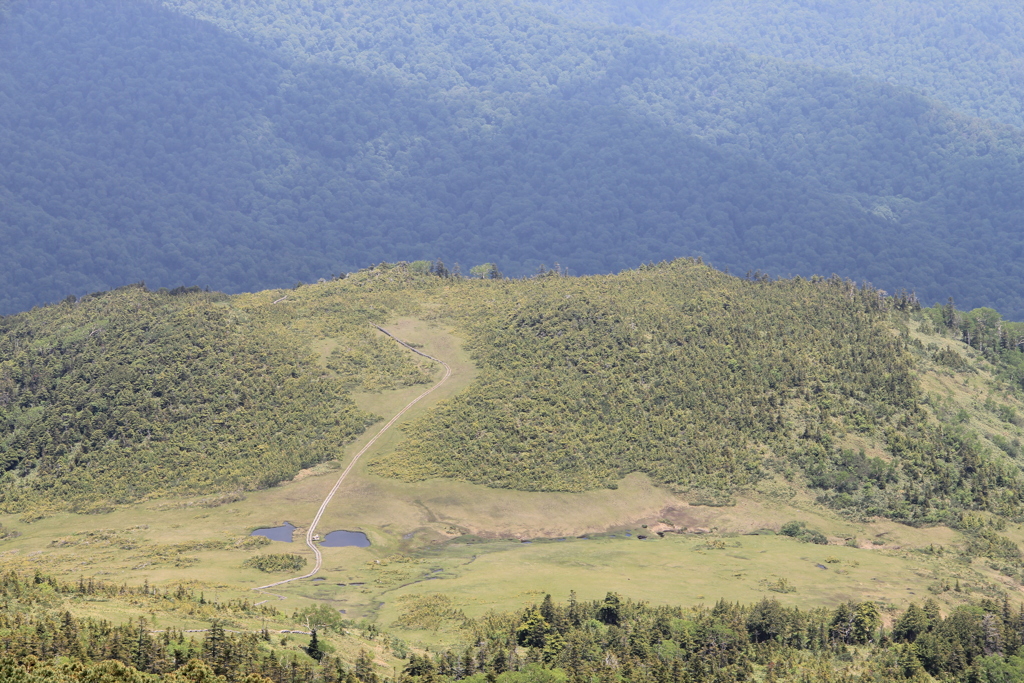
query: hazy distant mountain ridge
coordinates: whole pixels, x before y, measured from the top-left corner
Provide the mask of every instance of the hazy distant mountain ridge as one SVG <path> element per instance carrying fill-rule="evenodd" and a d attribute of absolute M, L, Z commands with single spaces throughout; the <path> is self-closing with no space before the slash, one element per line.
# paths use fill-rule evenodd
<path fill-rule="evenodd" d="M 0 79 L 0 144 L 9 163 L 0 172 L 5 193 L 0 230 L 9 249 L 0 276 L 0 310 L 9 312 L 46 300 L 143 279 L 155 286 L 197 283 L 229 291 L 306 281 L 380 261 L 439 256 L 466 266 L 493 260 L 508 274 L 521 275 L 557 261 L 576 272 L 606 272 L 685 254 L 698 254 L 734 271 L 838 272 L 891 289 L 907 286 L 931 301 L 952 295 L 967 305 L 994 304 L 1013 318 L 1023 314 L 1021 254 L 1021 141 L 1018 135 L 958 117 L 917 95 L 884 85 L 631 29 L 576 23 L 531 4 L 454 5 L 444 2 L 322 4 L 207 2 L 174 3 L 174 12 L 147 4 L 90 0 L 38 6 L 20 2 L 0 38 L 9 66 Z"/>
<path fill-rule="evenodd" d="M 695 0 L 557 0 L 548 6 L 575 19 L 664 31 L 683 38 L 739 46 L 752 53 L 837 69 L 916 90 L 943 102 L 964 113 L 1020 127 L 1024 125 L 1024 31 L 1024 6 L 1002 0 L 731 0 L 708 2 Z"/>

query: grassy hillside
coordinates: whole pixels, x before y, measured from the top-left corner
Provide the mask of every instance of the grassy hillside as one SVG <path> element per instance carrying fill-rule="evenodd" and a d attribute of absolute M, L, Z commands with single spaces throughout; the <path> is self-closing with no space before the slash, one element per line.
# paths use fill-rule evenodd
<path fill-rule="evenodd" d="M 608 276 L 473 280 L 435 274 L 425 263 L 382 265 L 337 281 L 231 297 L 199 291 L 151 292 L 135 286 L 0 319 L 0 438 L 8 464 L 0 524 L 0 646 L 2 675 L 30 668 L 37 678 L 140 680 L 130 669 L 196 683 L 210 672 L 328 683 L 397 677 L 493 677 L 505 682 L 631 671 L 630 680 L 660 680 L 675 670 L 695 681 L 776 680 L 901 680 L 981 680 L 1018 669 L 1024 531 L 1020 509 L 1022 327 L 989 310 L 920 309 L 910 296 L 889 297 L 838 279 L 742 280 L 686 260 Z M 298 542 L 345 461 L 373 434 L 372 415 L 391 416 L 440 373 L 373 329 L 372 321 L 451 365 L 453 378 L 388 433 L 352 470 L 317 530 L 363 530 L 372 546 L 324 549 L 319 575 L 254 595 L 251 588 L 284 578 L 314 557 L 305 545 L 251 538 L 252 529 L 292 521 Z M 620 624 L 608 622 L 607 592 L 620 596 Z M 315 625 L 323 646 L 319 661 L 307 632 Z M 540 606 L 545 593 L 572 600 L 570 604 Z M 708 647 L 721 655 L 709 669 Z"/>
<path fill-rule="evenodd" d="M 600 278 L 547 277 L 519 283 L 489 282 L 484 296 L 454 291 L 437 315 L 454 316 L 470 329 L 470 346 L 483 371 L 478 383 L 413 429 L 413 437 L 377 469 L 403 476 L 449 476 L 453 473 L 487 485 L 540 490 L 585 490 L 614 481 L 633 471 L 644 471 L 662 483 L 683 488 L 724 488 L 750 484 L 772 471 L 765 454 L 782 470 L 802 435 L 831 432 L 846 421 L 869 431 L 913 407 L 915 397 L 904 345 L 882 325 L 884 305 L 876 293 L 839 281 L 746 282 L 692 263 L 679 262 Z"/>
<path fill-rule="evenodd" d="M 981 509 L 1015 515 L 1020 508 L 1019 467 L 955 424 L 947 428 L 929 417 L 915 374 L 914 343 L 907 330 L 911 298 L 884 299 L 874 289 L 860 289 L 837 278 L 770 282 L 732 278 L 692 262 L 681 261 L 609 277 L 579 278 L 545 277 L 523 282 L 456 282 L 436 316 L 450 316 L 467 328 L 469 342 L 483 373 L 474 386 L 409 428 L 411 437 L 373 467 L 376 472 L 406 479 L 455 476 L 486 485 L 531 490 L 583 490 L 610 483 L 631 472 L 645 472 L 661 484 L 681 490 L 707 491 L 711 497 L 775 476 L 800 478 L 836 507 L 907 520 L 954 521 L 962 509 Z M 872 454 L 851 444 L 878 443 Z M 462 287 L 487 291 L 485 298 L 462 291 Z"/>
<path fill-rule="evenodd" d="M 356 408 L 348 393 L 354 388 L 392 386 L 429 379 L 414 362 L 370 334 L 365 321 L 378 317 L 353 308 L 321 323 L 330 330 L 332 349 L 323 359 L 286 332 L 292 321 L 280 306 L 238 307 L 219 294 L 150 292 L 141 287 L 127 287 L 0 320 L 0 456 L 3 462 L 3 506 L 9 510 L 34 506 L 87 510 L 135 500 L 155 493 L 240 490 L 264 487 L 293 476 L 301 468 L 338 457 L 339 449 L 377 418 Z M 340 361 L 344 372 L 330 370 Z"/>
<path fill-rule="evenodd" d="M 481 373 L 469 387 L 409 424 L 406 438 L 372 464 L 372 472 L 406 481 L 445 477 L 518 490 L 581 491 L 610 486 L 632 472 L 674 490 L 719 501 L 768 481 L 797 481 L 836 509 L 909 521 L 958 523 L 967 509 L 1018 515 L 1024 489 L 1013 443 L 997 448 L 960 423 L 944 423 L 938 401 L 924 393 L 918 376 L 930 353 L 910 333 L 916 302 L 837 279 L 737 279 L 690 260 L 605 276 L 566 278 L 553 273 L 528 280 L 485 280 L 438 276 L 403 264 L 379 266 L 338 281 L 232 298 L 201 292 L 150 292 L 136 286 L 0 320 L 0 396 L 2 409 L 3 503 L 9 511 L 29 507 L 85 510 L 157 495 L 258 489 L 292 477 L 299 469 L 340 457 L 341 448 L 376 418 L 356 408 L 352 394 L 426 382 L 435 370 L 412 359 L 369 326 L 406 314 L 450 326 L 464 339 Z M 999 351 L 1008 358 L 1019 355 L 1015 347 Z"/>

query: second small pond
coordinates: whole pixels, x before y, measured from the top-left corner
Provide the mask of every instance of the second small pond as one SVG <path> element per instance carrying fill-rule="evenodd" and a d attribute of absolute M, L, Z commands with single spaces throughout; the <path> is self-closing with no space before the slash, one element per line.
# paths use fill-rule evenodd
<path fill-rule="evenodd" d="M 251 532 L 251 536 L 263 536 L 275 541 L 292 542 L 292 534 L 296 527 L 289 522 L 285 522 L 284 525 L 278 527 L 264 528 L 257 529 Z"/>
<path fill-rule="evenodd" d="M 328 533 L 319 544 L 324 547 L 345 547 L 349 546 L 360 547 L 370 547 L 370 542 L 365 533 L 341 530 Z"/>

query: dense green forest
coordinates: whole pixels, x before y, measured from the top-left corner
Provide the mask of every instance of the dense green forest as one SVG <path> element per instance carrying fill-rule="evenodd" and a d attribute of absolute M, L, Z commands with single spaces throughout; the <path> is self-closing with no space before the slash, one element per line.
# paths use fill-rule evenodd
<path fill-rule="evenodd" d="M 473 386 L 412 425 L 396 451 L 373 463 L 374 472 L 410 480 L 454 476 L 490 486 L 530 490 L 580 491 L 610 485 L 630 472 L 643 471 L 662 484 L 685 491 L 730 491 L 782 472 L 801 470 L 827 504 L 859 514 L 880 515 L 908 522 L 960 524 L 961 511 L 979 509 L 1017 516 L 1023 508 L 1021 464 L 986 451 L 977 436 L 956 425 L 936 425 L 922 408 L 924 398 L 915 378 L 914 352 L 925 353 L 907 337 L 892 334 L 890 315 L 905 316 L 919 305 L 907 294 L 892 298 L 837 278 L 778 280 L 733 278 L 692 261 L 679 261 L 608 277 L 566 278 L 554 274 L 520 282 L 450 280 L 451 291 L 437 315 L 461 322 L 483 374 Z M 838 446 L 837 439 L 850 431 L 882 440 L 893 459 L 874 458 Z M 1019 363 L 1019 346 L 1011 342 L 1005 353 Z"/>
<path fill-rule="evenodd" d="M 997 0 L 729 0 L 706 2 L 695 0 L 568 0 L 549 3 L 552 8 L 569 16 L 597 23 L 637 26 L 694 40 L 739 46 L 752 53 L 832 68 L 917 90 L 970 115 L 989 118 L 1019 127 L 1024 125 L 1024 84 L 1019 75 L 1024 65 L 1024 9 L 1018 4 Z"/>
<path fill-rule="evenodd" d="M 224 295 L 199 292 L 153 292 L 134 286 L 0 319 L 0 460 L 3 464 L 3 508 L 14 511 L 43 501 L 84 511 L 161 492 L 225 491 L 263 487 L 291 477 L 301 468 L 338 457 L 342 446 L 377 418 L 357 410 L 346 390 L 361 375 L 355 362 L 344 377 L 328 376 L 311 351 L 282 336 L 280 308 L 246 311 L 228 306 Z M 348 356 L 376 373 L 416 377 L 414 365 L 402 355 L 378 354 L 365 361 L 357 350 L 374 344 L 360 341 L 371 331 L 352 325 L 353 319 L 365 324 L 366 314 L 357 309 L 337 314 L 330 323 L 349 332 L 338 337 L 354 342 Z"/>
<path fill-rule="evenodd" d="M 385 389 L 429 380 L 428 372 L 371 327 L 403 314 L 438 320 L 465 337 L 482 374 L 470 387 L 410 424 L 398 449 L 371 462 L 373 472 L 406 480 L 449 476 L 504 489 L 578 491 L 611 486 L 630 472 L 644 472 L 661 485 L 714 501 L 779 476 L 809 487 L 819 501 L 852 516 L 877 515 L 915 524 L 943 523 L 978 534 L 979 543 L 1015 571 L 1021 561 L 972 511 L 986 511 L 1012 518 L 1024 513 L 1024 451 L 1004 436 L 976 434 L 922 391 L 918 378 L 926 361 L 973 371 L 972 362 L 951 348 L 930 350 L 908 334 L 909 325 L 943 329 L 983 350 L 1011 392 L 1024 381 L 1024 324 L 1003 322 L 990 308 L 961 313 L 952 304 L 924 311 L 910 294 L 889 295 L 836 277 L 780 280 L 732 277 L 693 260 L 680 260 L 609 276 L 566 277 L 553 270 L 532 279 L 460 277 L 441 264 L 382 264 L 338 280 L 289 290 L 234 297 L 198 291 L 126 287 L 0 319 L 0 504 L 8 511 L 63 509 L 99 511 L 150 496 L 258 489 L 291 478 L 299 469 L 340 457 L 344 444 L 376 419 L 356 409 L 348 391 Z M 881 445 L 876 455 L 843 444 L 849 434 Z M 1016 421 L 1013 407 L 991 398 L 991 411 Z"/>
<path fill-rule="evenodd" d="M 443 1 L 294 3 L 288 2 L 59 0 L 43 4 L 14 0 L 0 30 L 0 194 L 0 312 L 10 313 L 44 302 L 143 280 L 155 286 L 200 285 L 232 292 L 311 281 L 385 260 L 444 257 L 448 263 L 496 263 L 507 275 L 525 275 L 556 261 L 574 273 L 602 273 L 683 255 L 698 255 L 733 272 L 838 273 L 888 289 L 913 288 L 927 304 L 953 296 L 965 306 L 992 305 L 1013 319 L 1024 316 L 1020 259 L 1024 144 L 1021 131 L 966 117 L 909 89 L 834 70 L 757 55 L 758 46 L 699 44 L 642 28 L 599 25 L 600 7 L 582 3 L 573 17 L 530 3 L 457 4 Z M 980 77 L 972 80 L 980 101 L 999 89 L 998 82 Z"/>
<path fill-rule="evenodd" d="M 868 600 L 809 610 L 786 607 L 770 597 L 748 606 L 721 600 L 712 607 L 653 606 L 608 593 L 603 600 L 579 601 L 570 593 L 568 604 L 557 604 L 547 595 L 541 603 L 515 613 L 493 613 L 457 624 L 464 646 L 435 653 L 402 653 L 407 663 L 401 671 L 382 671 L 365 649 L 351 662 L 325 651 L 314 632 L 304 656 L 274 650 L 270 632 L 235 632 L 222 625 L 234 612 L 259 610 L 248 603 L 210 604 L 181 587 L 173 590 L 120 586 L 91 581 L 68 584 L 40 574 L 21 576 L 9 571 L 0 580 L 0 676 L 9 683 L 210 683 L 237 681 L 245 683 L 403 683 L 466 681 L 473 683 L 566 683 L 580 681 L 623 681 L 631 683 L 737 683 L 756 680 L 783 683 L 861 683 L 893 681 L 987 683 L 1011 683 L 1024 677 L 1024 607 L 990 600 L 963 605 L 943 616 L 935 600 L 887 613 Z M 200 602 L 217 617 L 200 637 L 172 629 L 153 630 L 147 621 L 117 625 L 56 609 L 62 597 L 80 601 L 119 598 L 152 605 L 195 605 Z M 304 617 L 323 633 L 344 631 L 357 626 L 324 609 L 309 608 Z"/>
<path fill-rule="evenodd" d="M 832 414 L 869 429 L 914 407 L 912 364 L 901 343 L 883 327 L 878 294 L 843 281 L 748 283 L 701 266 L 683 262 L 604 278 L 547 277 L 513 284 L 492 282 L 485 297 L 457 294 L 446 298 L 449 309 L 472 329 L 472 348 L 484 374 L 480 381 L 410 431 L 411 437 L 376 470 L 404 477 L 461 475 L 489 486 L 579 491 L 607 485 L 638 469 L 671 486 L 719 489 L 751 483 L 764 473 L 765 454 L 753 444 L 770 444 L 784 451 L 797 433 L 828 431 Z M 799 412 L 799 427 L 783 419 Z M 500 325 L 493 324 L 499 311 L 506 312 Z"/>

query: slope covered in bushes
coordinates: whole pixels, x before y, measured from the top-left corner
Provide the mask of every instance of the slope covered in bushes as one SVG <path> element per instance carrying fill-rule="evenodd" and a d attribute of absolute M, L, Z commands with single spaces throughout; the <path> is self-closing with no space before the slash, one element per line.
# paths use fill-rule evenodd
<path fill-rule="evenodd" d="M 272 305 L 251 312 L 234 307 L 223 294 L 150 292 L 138 285 L 0 319 L 0 447 L 2 506 L 5 510 L 55 506 L 84 510 L 161 493 L 196 493 L 265 487 L 291 477 L 300 469 L 339 456 L 341 447 L 376 419 L 357 409 L 346 392 L 363 375 L 358 368 L 373 365 L 376 372 L 421 382 L 424 378 L 403 355 L 376 354 L 369 363 L 359 351 L 368 332 L 341 318 L 333 321 L 342 344 L 352 342 L 352 366 L 343 378 L 320 366 L 314 353 L 290 339 Z"/>
<path fill-rule="evenodd" d="M 384 338 L 372 327 L 406 315 L 434 320 L 466 339 L 481 372 L 469 388 L 412 421 L 397 449 L 371 462 L 372 472 L 411 481 L 443 476 L 522 490 L 580 491 L 612 485 L 631 472 L 643 472 L 662 485 L 705 499 L 721 499 L 778 476 L 810 489 L 822 502 L 854 514 L 880 515 L 911 522 L 961 523 L 966 510 L 1020 514 L 1024 484 L 1011 434 L 980 436 L 961 419 L 944 420 L 943 399 L 924 394 L 919 382 L 926 363 L 947 362 L 950 353 L 971 369 L 973 361 L 948 348 L 933 354 L 908 332 L 912 314 L 931 326 L 908 294 L 895 297 L 833 277 L 784 280 L 734 278 L 695 261 L 681 260 L 610 276 L 566 277 L 553 273 L 525 280 L 461 278 L 438 264 L 429 273 L 418 264 L 381 265 L 332 282 L 234 297 L 202 292 L 151 292 L 135 286 L 0 319 L 0 447 L 5 473 L 0 480 L 5 508 L 68 506 L 80 510 L 165 493 L 201 494 L 266 486 L 293 476 L 300 468 L 341 456 L 343 444 L 375 419 L 355 408 L 349 390 L 381 390 L 428 381 L 434 371 Z M 1009 344 L 992 356 L 1010 382 L 1016 382 L 1018 345 Z M 978 343 L 977 314 L 951 311 Z M 1014 412 L 989 398 L 993 411 Z"/>
<path fill-rule="evenodd" d="M 912 341 L 902 322 L 917 303 L 906 295 L 892 298 L 835 277 L 773 281 L 730 277 L 694 262 L 680 261 L 608 277 L 566 278 L 555 275 L 519 282 L 453 282 L 443 311 L 466 328 L 483 375 L 472 387 L 411 427 L 409 439 L 373 466 L 378 473 L 412 480 L 450 475 L 486 485 L 531 490 L 578 491 L 611 484 L 630 472 L 643 471 L 662 484 L 696 493 L 737 490 L 779 473 L 802 472 L 806 482 L 834 507 L 910 521 L 956 521 L 962 509 L 982 509 L 1015 514 L 1022 503 L 1020 467 L 983 445 L 971 431 L 937 425 L 923 408 Z M 840 443 L 849 434 L 883 442 L 886 455 L 871 457 Z M 484 287 L 486 296 L 469 292 Z"/>

